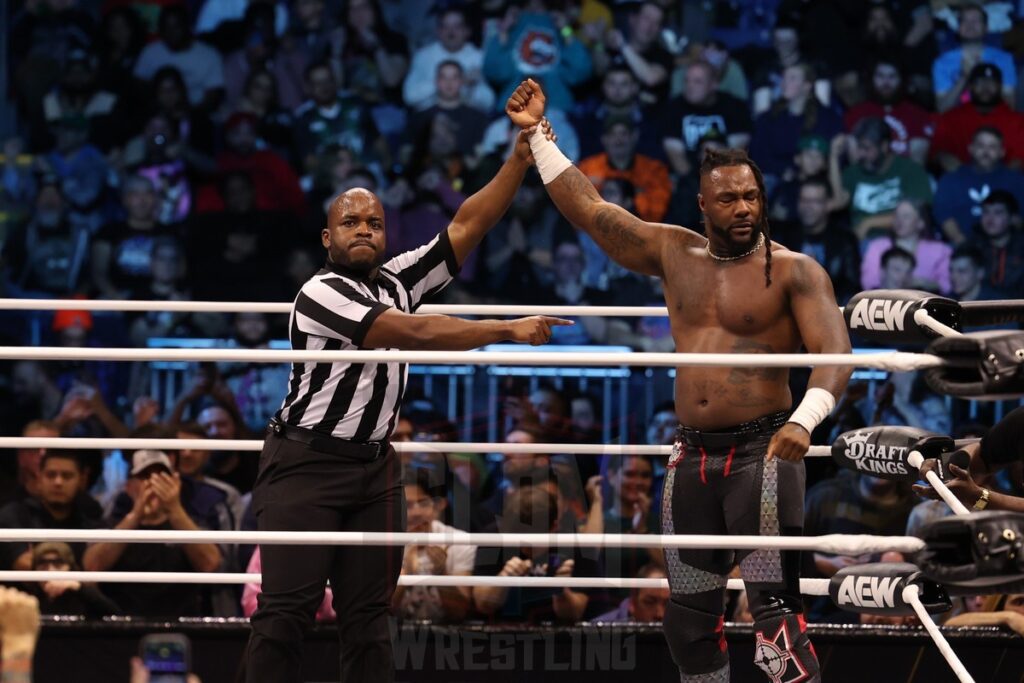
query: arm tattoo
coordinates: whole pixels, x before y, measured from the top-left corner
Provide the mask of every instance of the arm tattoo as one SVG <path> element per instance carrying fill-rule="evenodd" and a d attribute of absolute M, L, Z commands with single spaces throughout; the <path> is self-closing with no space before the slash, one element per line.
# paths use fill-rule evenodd
<path fill-rule="evenodd" d="M 587 176 L 575 166 L 571 166 L 550 184 L 553 185 L 557 184 L 563 186 L 566 192 L 575 197 L 582 198 L 594 202 L 598 202 L 602 199 L 593 184 Z"/>
<path fill-rule="evenodd" d="M 622 212 L 614 208 L 603 208 L 596 212 L 594 221 L 595 235 L 608 253 L 613 256 L 630 249 L 641 249 L 647 246 L 646 240 L 638 234 L 633 224 L 637 220 L 629 216 L 624 216 Z"/>

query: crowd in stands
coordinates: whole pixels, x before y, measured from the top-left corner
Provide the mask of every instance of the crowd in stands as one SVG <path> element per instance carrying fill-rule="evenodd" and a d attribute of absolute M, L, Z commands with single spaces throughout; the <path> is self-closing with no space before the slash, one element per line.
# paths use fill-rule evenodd
<path fill-rule="evenodd" d="M 443 230 L 463 199 L 491 179 L 517 133 L 501 111 L 511 89 L 528 75 L 542 82 L 559 145 L 611 200 L 645 219 L 703 230 L 697 203 L 700 157 L 707 148 L 745 147 L 764 173 L 772 240 L 814 257 L 830 274 L 840 304 L 864 288 L 919 288 L 965 301 L 1024 297 L 1024 117 L 1017 68 L 1024 60 L 1024 11 L 1009 3 L 763 0 L 744 2 L 585 0 L 248 0 L 37 0 L 9 5 L 6 103 L 17 114 L 0 153 L 0 297 L 288 301 L 324 260 L 318 237 L 332 196 L 355 186 L 375 190 L 385 207 L 390 253 L 418 247 Z M 249 496 L 256 476 L 255 454 L 211 449 L 86 452 L 25 449 L 0 467 L 0 527 L 252 530 Z M 658 532 L 665 459 L 639 456 L 485 456 L 421 452 L 404 456 L 409 530 Z M 22 361 L 6 363 L 0 376 L 0 434 L 233 439 L 259 437 L 285 393 L 287 366 L 203 364 L 173 402 L 150 394 L 150 369 L 141 364 Z M 660 282 L 623 270 L 560 217 L 531 171 L 511 208 L 441 297 L 455 303 L 660 305 Z M 395 593 L 394 612 L 409 619 L 551 621 L 661 619 L 668 590 L 624 591 L 409 587 Z M 42 319 L 4 311 L 4 345 L 144 346 L 155 338 L 218 338 L 243 348 L 264 348 L 287 333 L 279 316 L 177 313 L 94 314 L 66 310 Z M 665 577 L 662 554 L 635 549 L 408 547 L 402 571 L 407 574 Z M 243 545 L 0 544 L 0 567 L 32 570 L 259 571 L 259 553 Z M 26 585 L 46 614 L 182 616 L 251 614 L 259 588 L 42 582 Z M 817 467 L 807 497 L 807 533 L 904 533 L 922 514 L 909 487 Z M 977 430 L 964 406 L 943 401 L 909 372 L 871 385 L 855 381 L 814 441 L 824 444 L 841 431 L 878 424 L 908 424 L 958 436 Z M 599 399 L 545 386 L 528 396 L 508 396 L 502 410 L 509 443 L 593 443 L 601 439 Z M 554 344 L 619 344 L 645 351 L 673 350 L 665 319 L 586 318 L 555 330 Z M 396 428 L 394 440 L 455 441 L 455 428 L 421 402 L 410 403 Z M 672 444 L 676 414 L 665 404 L 623 441 Z M 809 555 L 804 575 L 823 576 L 867 559 Z M 1019 495 L 1024 486 L 1019 468 L 989 485 Z M 816 604 L 816 620 L 850 618 Z M 992 605 L 1021 613 L 1021 600 L 1012 596 Z M 329 593 L 318 617 L 334 618 Z"/>

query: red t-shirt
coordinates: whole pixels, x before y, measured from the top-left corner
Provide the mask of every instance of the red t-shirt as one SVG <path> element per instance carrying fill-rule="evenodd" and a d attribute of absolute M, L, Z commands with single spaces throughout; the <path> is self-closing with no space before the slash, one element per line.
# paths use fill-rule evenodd
<path fill-rule="evenodd" d="M 908 101 L 904 100 L 895 105 L 885 105 L 875 102 L 864 102 L 848 110 L 844 117 L 844 127 L 848 133 L 861 119 L 869 117 L 884 118 L 892 133 L 891 148 L 894 153 L 905 156 L 909 155 L 909 141 L 915 138 L 932 138 L 935 126 L 934 114 Z"/>
<path fill-rule="evenodd" d="M 966 103 L 939 115 L 931 149 L 932 156 L 942 153 L 952 154 L 963 162 L 970 161 L 968 147 L 977 129 L 982 126 L 991 126 L 999 130 L 1003 135 L 1007 162 L 1014 160 L 1024 160 L 1024 115 L 1013 111 L 1004 103 L 999 104 L 987 114 L 982 113 L 972 104 Z"/>

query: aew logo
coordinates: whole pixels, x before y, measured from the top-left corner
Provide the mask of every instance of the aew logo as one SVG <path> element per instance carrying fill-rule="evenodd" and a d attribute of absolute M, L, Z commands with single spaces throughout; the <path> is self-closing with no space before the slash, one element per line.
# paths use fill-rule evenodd
<path fill-rule="evenodd" d="M 845 578 L 839 588 L 836 600 L 840 606 L 850 606 L 860 608 L 895 608 L 895 593 L 901 582 L 901 577 L 890 577 L 856 576 L 851 575 Z"/>
<path fill-rule="evenodd" d="M 845 453 L 846 457 L 855 464 L 857 470 L 872 474 L 906 475 L 908 472 L 905 460 L 907 448 L 893 445 L 887 446 L 883 444 L 868 443 L 874 432 L 858 432 L 845 438 L 846 448 Z"/>
<path fill-rule="evenodd" d="M 849 327 L 853 329 L 861 328 L 873 331 L 904 331 L 907 311 L 917 302 L 913 301 L 896 301 L 885 299 L 869 299 L 865 298 L 857 302 L 851 315 Z"/>

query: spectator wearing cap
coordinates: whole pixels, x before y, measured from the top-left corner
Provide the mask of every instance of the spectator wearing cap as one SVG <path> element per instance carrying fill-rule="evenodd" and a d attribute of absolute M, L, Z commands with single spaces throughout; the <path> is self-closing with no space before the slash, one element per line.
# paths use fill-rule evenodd
<path fill-rule="evenodd" d="M 602 77 L 600 91 L 593 97 L 575 106 L 570 119 L 579 139 L 579 152 L 582 159 L 601 152 L 600 140 L 606 118 L 613 116 L 631 118 L 640 134 L 637 148 L 640 153 L 657 158 L 664 155 L 660 131 L 652 114 L 640 104 L 639 95 L 640 85 L 634 73 L 624 64 L 612 64 Z M 561 129 L 559 129 L 559 142 L 561 147 Z"/>
<path fill-rule="evenodd" d="M 147 288 L 153 276 L 153 264 L 156 244 L 161 241 L 178 241 L 176 228 L 160 224 L 157 220 L 159 197 L 153 181 L 146 176 L 134 175 L 127 177 L 122 186 L 121 204 L 124 210 L 124 219 L 106 223 L 94 237 L 91 250 L 90 271 L 92 286 L 99 297 L 113 299 L 138 298 Z"/>
<path fill-rule="evenodd" d="M 844 128 L 849 133 L 859 121 L 868 117 L 882 118 L 890 126 L 892 151 L 898 155 L 907 156 L 923 166 L 927 160 L 935 123 L 934 115 L 906 97 L 904 69 L 897 58 L 882 55 L 875 60 L 870 70 L 870 82 L 868 86 L 868 99 L 850 108 L 844 116 Z"/>
<path fill-rule="evenodd" d="M 140 450 L 132 454 L 131 476 L 124 488 L 133 501 L 133 508 L 120 519 L 110 519 L 116 529 L 167 530 L 199 530 L 181 504 L 181 479 L 173 470 L 170 459 L 164 451 Z M 120 543 L 101 542 L 90 545 L 84 555 L 82 564 L 87 571 L 181 571 L 214 572 L 221 568 L 222 554 L 215 544 L 184 544 Z M 202 593 L 198 585 L 167 583 L 163 584 L 110 584 L 108 594 L 127 614 L 159 617 L 197 616 L 201 611 L 200 597 Z"/>
<path fill-rule="evenodd" d="M 215 111 L 223 97 L 224 85 L 223 62 L 219 52 L 202 42 L 194 40 L 186 7 L 182 5 L 168 5 L 162 9 L 159 19 L 159 40 L 151 43 L 143 49 L 135 65 L 134 76 L 148 82 L 161 67 L 173 66 L 181 73 L 187 86 L 189 101 L 193 106 L 208 112 Z"/>
<path fill-rule="evenodd" d="M 1024 200 L 1024 174 L 1005 165 L 1006 150 L 1003 135 L 998 128 L 986 125 L 976 129 L 968 149 L 971 161 L 942 176 L 937 183 L 934 211 L 935 218 L 948 240 L 955 245 L 971 239 L 982 211 L 982 201 L 995 190 L 1010 191 L 1019 206 Z"/>
<path fill-rule="evenodd" d="M 892 212 L 891 234 L 873 239 L 867 244 L 861 266 L 861 287 L 866 290 L 879 288 L 882 284 L 881 265 L 882 255 L 894 246 L 898 246 L 914 256 L 916 264 L 910 285 L 916 289 L 946 294 L 950 289 L 949 262 L 952 248 L 944 242 L 929 238 L 932 233 L 928 208 L 921 201 L 901 200 Z"/>
<path fill-rule="evenodd" d="M 93 529 L 102 527 L 101 512 L 95 501 L 81 493 L 85 475 L 77 452 L 66 450 L 57 450 L 44 453 L 41 459 L 36 493 L 21 500 L 10 503 L 0 510 L 0 527 L 28 529 Z M 32 560 L 31 544 L 24 542 L 4 543 L 0 549 L 0 565 L 5 569 L 26 570 L 31 568 Z M 80 560 L 85 549 L 83 544 L 79 543 L 72 546 L 76 558 Z"/>
<path fill-rule="evenodd" d="M 940 54 L 933 63 L 932 76 L 938 111 L 942 112 L 952 109 L 961 99 L 962 94 L 973 77 L 973 69 L 982 64 L 994 65 L 1001 73 L 1002 98 L 1011 102 L 1016 84 L 1016 71 L 1013 56 L 1004 50 L 985 44 L 984 40 L 988 29 L 987 15 L 983 7 L 976 3 L 965 3 L 959 9 L 957 30 L 960 46 Z"/>
<path fill-rule="evenodd" d="M 90 139 L 97 142 L 101 149 L 108 149 L 116 140 L 112 132 L 116 127 L 110 126 L 110 118 L 118 104 L 118 98 L 115 94 L 99 88 L 97 81 L 97 57 L 83 48 L 75 48 L 68 53 L 65 59 L 60 81 L 47 93 L 42 102 L 44 122 L 50 125 L 70 115 L 80 115 L 88 121 L 90 128 Z M 36 137 L 34 147 L 39 148 L 39 141 Z"/>
<path fill-rule="evenodd" d="M 969 147 L 975 133 L 981 126 L 990 126 L 997 129 L 1002 133 L 1006 151 L 1007 164 L 1018 165 L 1024 158 L 1024 116 L 1012 110 L 1002 97 L 1001 90 L 1003 75 L 1000 67 L 987 63 L 981 63 L 972 68 L 968 78 L 970 100 L 938 115 L 931 151 L 932 158 L 947 172 L 954 170 L 961 164 L 970 161 Z"/>
<path fill-rule="evenodd" d="M 102 593 L 96 584 L 74 580 L 45 580 L 45 572 L 78 572 L 80 568 L 71 548 L 64 542 L 43 542 L 35 545 L 32 549 L 31 570 L 42 574 L 37 582 L 26 583 L 26 590 L 39 600 L 40 613 L 44 615 L 56 615 L 83 616 L 90 619 L 96 619 L 121 613 L 119 607 Z"/>
<path fill-rule="evenodd" d="M 628 180 L 635 189 L 635 204 L 637 213 L 644 221 L 661 222 L 667 210 L 672 188 L 667 167 L 658 160 L 636 153 L 639 134 L 631 117 L 606 117 L 604 131 L 601 139 L 604 152 L 584 159 L 579 164 L 580 170 L 589 177 L 599 190 L 604 180 L 611 178 Z"/>
<path fill-rule="evenodd" d="M 929 203 L 933 200 L 930 181 L 923 168 L 908 158 L 893 154 L 890 143 L 891 134 L 888 126 L 881 118 L 864 118 L 856 125 L 852 134 L 854 162 L 840 172 L 839 151 L 830 158 L 830 180 L 837 207 L 850 209 L 852 230 L 860 241 L 885 234 L 893 225 L 893 211 L 901 200 L 908 199 Z"/>
<path fill-rule="evenodd" d="M 712 129 L 718 130 L 728 147 L 746 147 L 750 142 L 752 126 L 746 103 L 718 90 L 717 73 L 712 65 L 703 61 L 694 61 L 686 66 L 683 93 L 667 103 L 663 111 L 662 133 L 664 150 L 673 171 L 680 175 L 690 174 L 694 164 L 700 163 L 697 153 L 701 138 Z"/>
<path fill-rule="evenodd" d="M 987 256 L 986 270 L 989 285 L 1004 292 L 1008 298 L 1019 298 L 1024 295 L 1024 235 L 1020 230 L 1020 204 L 1014 194 L 1006 190 L 998 189 L 992 191 L 981 203 L 981 214 L 978 226 L 977 244 Z"/>
<path fill-rule="evenodd" d="M 543 86 L 548 108 L 565 112 L 570 111 L 575 100 L 571 88 L 584 82 L 591 76 L 592 66 L 590 55 L 582 43 L 575 36 L 564 12 L 550 10 L 542 0 L 526 0 L 520 7 L 510 6 L 498 25 L 498 29 L 484 44 L 483 73 L 488 80 L 498 85 L 500 93 L 495 106 L 502 109 L 508 97 L 524 78 L 533 77 Z"/>
<path fill-rule="evenodd" d="M 770 219 L 778 221 L 790 221 L 796 218 L 798 195 L 801 184 L 812 179 L 828 180 L 828 171 L 831 152 L 830 142 L 820 135 L 809 134 L 801 136 L 794 159 L 795 168 L 780 184 L 770 205 Z M 830 196 L 829 210 L 836 210 Z"/>
<path fill-rule="evenodd" d="M 470 41 L 472 33 L 464 7 L 452 3 L 437 12 L 436 20 L 436 40 L 420 48 L 413 53 L 410 68 L 403 83 L 403 99 L 405 104 L 414 110 L 426 109 L 437 103 L 439 83 L 434 80 L 440 66 L 444 62 L 454 61 L 462 67 L 462 81 L 460 85 L 465 103 L 475 109 L 488 112 L 494 108 L 495 94 L 482 76 L 483 54 L 479 46 Z"/>
<path fill-rule="evenodd" d="M 993 288 L 988 282 L 986 276 L 986 261 L 984 253 L 973 244 L 962 244 L 953 251 L 950 262 L 951 295 L 959 301 L 972 301 L 995 300 L 1005 298 L 1005 294 Z"/>

